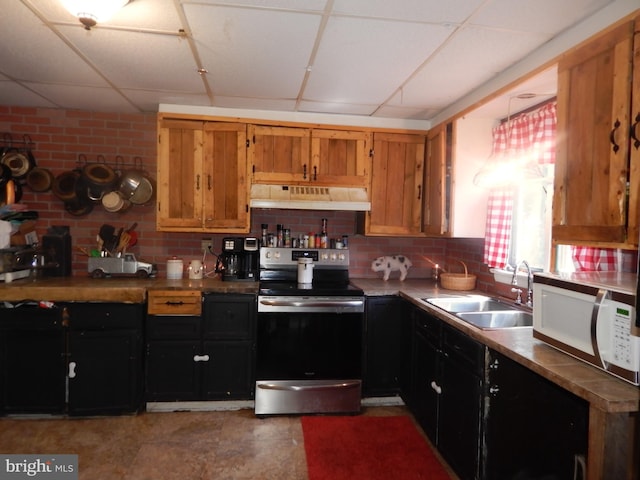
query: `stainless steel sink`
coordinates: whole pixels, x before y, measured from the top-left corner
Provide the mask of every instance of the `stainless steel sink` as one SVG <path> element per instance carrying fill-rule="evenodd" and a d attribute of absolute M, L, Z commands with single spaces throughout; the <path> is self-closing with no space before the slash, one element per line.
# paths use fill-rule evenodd
<path fill-rule="evenodd" d="M 485 330 L 494 329 L 501 329 L 521 327 L 531 327 L 533 323 L 532 312 L 520 309 L 515 305 L 490 296 L 476 295 L 467 295 L 465 296 L 456 296 L 425 298 L 421 300 L 455 315 L 462 320 L 472 325 Z"/>
<path fill-rule="evenodd" d="M 461 312 L 456 314 L 457 317 L 481 329 L 499 329 L 521 327 L 528 327 L 532 326 L 533 318 L 530 312 L 514 310 L 508 311 L 474 312 Z"/>
<path fill-rule="evenodd" d="M 502 311 L 518 310 L 515 306 L 509 304 L 492 297 L 479 295 L 470 295 L 466 296 L 446 297 L 423 298 L 423 300 L 450 313 L 471 312 Z"/>

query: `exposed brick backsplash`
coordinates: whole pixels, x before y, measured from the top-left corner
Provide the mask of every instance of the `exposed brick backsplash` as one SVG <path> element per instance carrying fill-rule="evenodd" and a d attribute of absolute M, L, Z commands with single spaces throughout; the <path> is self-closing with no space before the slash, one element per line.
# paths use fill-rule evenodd
<path fill-rule="evenodd" d="M 0 106 L 0 133 L 9 133 L 17 143 L 25 134 L 29 135 L 35 144 L 33 152 L 39 166 L 50 169 L 54 175 L 76 168 L 82 154 L 91 162 L 103 158 L 110 165 L 116 167 L 116 157 L 121 156 L 126 165 L 131 165 L 137 156 L 141 159 L 143 167 L 155 178 L 156 162 L 156 114 L 111 113 L 39 108 Z M 275 224 L 280 223 L 291 229 L 292 235 L 321 231 L 321 218 L 327 218 L 330 237 L 349 235 L 350 259 L 350 276 L 355 277 L 381 277 L 381 273 L 375 273 L 370 270 L 371 261 L 381 255 L 404 254 L 414 262 L 407 278 L 422 278 L 431 276 L 431 260 L 451 271 L 463 271 L 458 259 L 465 262 L 469 271 L 478 275 L 478 288 L 489 291 L 495 288 L 493 280 L 482 260 L 483 241 L 478 239 L 405 238 L 389 237 L 366 237 L 355 234 L 356 214 L 352 212 L 279 210 L 254 209 L 252 213 L 251 235 L 259 236 L 262 222 L 269 224 L 269 230 L 275 232 Z M 74 248 L 73 275 L 86 275 L 87 259 L 78 251 L 78 247 L 93 248 L 100 225 L 107 223 L 117 228 L 129 228 L 135 221 L 139 239 L 131 251 L 142 258 L 158 264 L 160 276 L 166 275 L 166 260 L 174 255 L 187 261 L 200 257 L 200 239 L 212 237 L 215 249 L 219 252 L 223 235 L 157 232 L 155 228 L 155 206 L 134 206 L 124 213 L 107 213 L 99 204 L 86 216 L 74 216 L 65 211 L 63 204 L 52 192 L 34 193 L 25 186 L 22 203 L 39 213 L 36 231 L 41 236 L 52 225 L 69 225 Z M 213 257 L 207 257 L 209 269 L 213 267 Z"/>

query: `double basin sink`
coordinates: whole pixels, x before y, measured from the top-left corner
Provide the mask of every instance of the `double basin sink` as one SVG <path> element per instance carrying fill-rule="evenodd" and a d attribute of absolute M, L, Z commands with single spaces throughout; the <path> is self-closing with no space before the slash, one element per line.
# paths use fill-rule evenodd
<path fill-rule="evenodd" d="M 421 299 L 429 304 L 442 309 L 454 315 L 472 325 L 485 330 L 525 327 L 531 327 L 533 323 L 532 313 L 508 302 L 492 297 L 477 295 L 463 295 L 461 296 L 444 296 Z"/>

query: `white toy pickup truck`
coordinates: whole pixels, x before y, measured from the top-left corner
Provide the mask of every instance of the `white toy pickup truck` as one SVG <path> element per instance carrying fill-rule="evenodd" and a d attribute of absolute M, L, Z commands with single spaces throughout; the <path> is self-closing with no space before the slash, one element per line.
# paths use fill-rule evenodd
<path fill-rule="evenodd" d="M 157 268 L 154 264 L 138 261 L 133 254 L 127 253 L 119 257 L 89 257 L 88 262 L 88 271 L 92 278 L 102 278 L 108 276 L 134 276 L 140 278 L 146 278 L 150 276 L 155 276 L 157 272 Z"/>

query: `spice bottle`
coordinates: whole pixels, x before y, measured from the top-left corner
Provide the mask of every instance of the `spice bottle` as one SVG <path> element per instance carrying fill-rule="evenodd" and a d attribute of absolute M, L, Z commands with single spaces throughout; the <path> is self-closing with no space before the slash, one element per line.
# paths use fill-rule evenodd
<path fill-rule="evenodd" d="M 276 234 L 277 242 L 276 246 L 279 247 L 283 247 L 284 243 L 283 230 L 283 225 L 281 224 L 277 224 L 276 229 Z"/>

